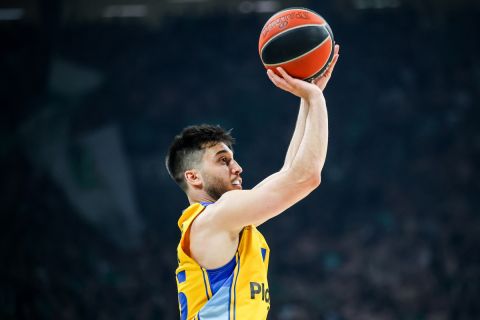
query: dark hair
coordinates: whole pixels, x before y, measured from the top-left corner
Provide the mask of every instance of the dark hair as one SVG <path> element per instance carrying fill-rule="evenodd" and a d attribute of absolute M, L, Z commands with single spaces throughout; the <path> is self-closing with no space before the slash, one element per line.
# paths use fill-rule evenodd
<path fill-rule="evenodd" d="M 185 191 L 187 190 L 187 185 L 184 178 L 184 172 L 195 167 L 199 164 L 206 148 L 210 147 L 222 142 L 231 148 L 234 143 L 234 139 L 231 135 L 231 130 L 226 131 L 219 126 L 203 124 L 186 127 L 175 137 L 168 151 L 166 158 L 166 167 L 171 178 Z"/>

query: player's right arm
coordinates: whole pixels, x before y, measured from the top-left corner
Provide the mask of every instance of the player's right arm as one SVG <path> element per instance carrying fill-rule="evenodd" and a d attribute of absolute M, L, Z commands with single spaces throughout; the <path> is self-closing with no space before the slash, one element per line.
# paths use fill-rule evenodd
<path fill-rule="evenodd" d="M 236 190 L 225 193 L 215 204 L 211 205 L 203 217 L 203 223 L 214 229 L 231 231 L 233 233 L 237 233 L 245 226 L 252 224 L 260 224 L 281 213 L 302 199 L 320 185 L 321 175 L 326 156 L 328 139 L 328 120 L 326 104 L 322 91 L 318 86 L 291 77 L 279 68 L 282 78 L 269 71 L 269 77 L 276 86 L 301 98 L 309 105 L 309 113 L 305 125 L 304 134 L 295 156 L 289 168 L 273 175 L 260 186 L 252 190 Z"/>
<path fill-rule="evenodd" d="M 291 167 L 291 165 L 296 156 L 299 147 L 304 136 L 306 121 L 308 116 L 309 106 L 307 102 L 302 98 L 300 103 L 299 110 L 295 127 L 285 158 L 284 163 L 282 167 L 279 172 L 284 171 Z M 340 47 L 339 47 L 338 43 L 335 47 L 334 58 L 327 71 L 321 76 L 315 79 L 313 83 L 323 91 L 324 91 L 331 77 L 332 72 L 335 66 L 337 60 Z M 259 183 L 255 188 L 259 187 L 277 175 L 278 173 L 269 176 Z"/>

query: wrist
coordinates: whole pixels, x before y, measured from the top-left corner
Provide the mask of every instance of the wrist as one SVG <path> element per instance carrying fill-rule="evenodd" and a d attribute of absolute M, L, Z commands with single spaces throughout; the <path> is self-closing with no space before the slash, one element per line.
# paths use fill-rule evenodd
<path fill-rule="evenodd" d="M 324 102 L 325 100 L 323 93 L 321 90 L 316 90 L 312 92 L 305 98 L 306 103 L 309 105 L 320 103 Z"/>

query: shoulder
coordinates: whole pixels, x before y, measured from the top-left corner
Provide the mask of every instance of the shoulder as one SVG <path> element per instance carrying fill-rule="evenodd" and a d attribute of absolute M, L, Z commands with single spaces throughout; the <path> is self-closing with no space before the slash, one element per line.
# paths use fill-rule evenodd
<path fill-rule="evenodd" d="M 230 212 L 239 207 L 238 197 L 241 197 L 242 193 L 248 192 L 248 190 L 233 190 L 227 192 L 220 197 L 220 199 L 213 203 L 207 204 L 200 214 L 196 217 L 192 223 L 192 228 L 193 232 L 202 232 L 215 234 L 222 233 L 231 235 L 232 238 L 237 238 L 241 229 L 231 228 L 228 220 L 232 219 Z"/>
<path fill-rule="evenodd" d="M 211 216 L 215 210 L 213 205 L 206 207 L 202 213 L 198 215 L 192 223 L 189 235 L 189 244 L 191 253 L 194 260 L 202 266 L 208 269 L 212 269 L 220 267 L 226 264 L 232 257 L 237 249 L 239 240 L 239 233 L 234 233 L 226 228 L 222 228 L 215 222 L 215 218 Z"/>

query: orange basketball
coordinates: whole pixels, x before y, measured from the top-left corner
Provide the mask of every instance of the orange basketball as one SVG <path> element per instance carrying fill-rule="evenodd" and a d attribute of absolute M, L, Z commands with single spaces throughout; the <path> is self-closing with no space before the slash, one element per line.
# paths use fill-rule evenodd
<path fill-rule="evenodd" d="M 274 14 L 266 23 L 261 32 L 259 40 L 259 52 L 262 62 L 267 69 L 271 69 L 276 72 L 275 67 L 283 67 L 291 76 L 309 81 L 323 74 L 332 60 L 334 55 L 334 43 L 333 34 L 325 19 L 318 14 L 311 10 L 303 8 L 288 8 Z"/>

